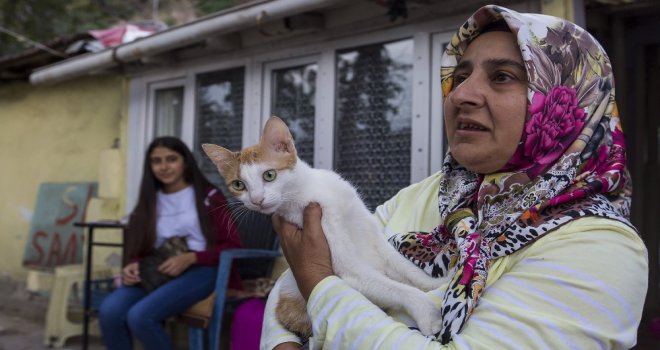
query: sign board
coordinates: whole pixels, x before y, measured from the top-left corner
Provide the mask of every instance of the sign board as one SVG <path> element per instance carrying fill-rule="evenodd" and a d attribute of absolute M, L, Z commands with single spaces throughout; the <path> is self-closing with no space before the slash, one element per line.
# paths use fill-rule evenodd
<path fill-rule="evenodd" d="M 82 263 L 82 256 L 84 241 L 84 235 L 83 228 L 72 226 L 76 222 L 84 221 L 88 202 L 96 194 L 97 186 L 96 182 L 78 182 L 74 183 L 42 183 L 39 189 L 33 217 L 31 223 L 22 265 L 27 267 L 48 270 L 60 265 Z"/>

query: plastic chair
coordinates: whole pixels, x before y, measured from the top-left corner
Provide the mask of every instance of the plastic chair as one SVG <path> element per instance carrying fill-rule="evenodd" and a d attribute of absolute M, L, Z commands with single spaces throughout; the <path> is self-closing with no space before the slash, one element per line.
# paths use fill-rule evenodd
<path fill-rule="evenodd" d="M 80 292 L 82 292 L 82 286 L 84 282 L 84 268 L 82 264 L 60 266 L 55 268 L 54 278 L 55 278 L 47 311 L 46 318 L 46 324 L 44 336 L 44 345 L 58 348 L 63 347 L 67 339 L 72 337 L 81 335 L 84 332 L 81 323 L 71 321 L 68 317 L 70 302 L 73 298 L 74 286 L 78 286 Z M 112 276 L 112 272 L 110 268 L 99 266 L 94 266 L 92 272 L 93 277 L 99 279 L 105 279 Z M 91 329 L 98 329 L 96 321 Z M 83 305 L 82 300 L 78 300 L 79 304 Z M 83 301 L 85 297 L 83 294 Z"/>
<path fill-rule="evenodd" d="M 250 211 L 237 214 L 235 210 L 233 213 L 237 224 L 243 248 L 225 250 L 221 252 L 216 283 L 214 302 L 210 320 L 200 317 L 196 320 L 190 318 L 186 319 L 186 313 L 182 315 L 188 325 L 189 349 L 200 350 L 204 348 L 204 327 L 208 334 L 208 349 L 219 349 L 221 338 L 222 320 L 228 305 L 236 304 L 243 299 L 228 295 L 227 290 L 232 263 L 234 263 L 243 280 L 247 280 L 262 277 L 270 277 L 275 259 L 281 255 L 279 248 L 279 239 L 272 226 L 271 216 Z M 207 299 L 197 304 L 208 302 Z"/>

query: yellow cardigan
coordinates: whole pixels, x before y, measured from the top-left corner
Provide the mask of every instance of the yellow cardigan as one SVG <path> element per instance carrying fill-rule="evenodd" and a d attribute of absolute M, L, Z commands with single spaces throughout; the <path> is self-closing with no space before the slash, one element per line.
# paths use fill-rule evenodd
<path fill-rule="evenodd" d="M 629 349 L 635 345 L 647 287 L 648 264 L 647 251 L 643 242 L 631 228 L 619 222 L 602 218 L 588 217 L 575 220 L 544 236 L 529 246 L 492 262 L 484 294 L 480 298 L 479 304 L 461 332 L 451 343 L 444 346 L 407 327 L 415 324 L 403 311 L 383 311 L 339 278 L 331 275 L 322 281 L 312 290 L 307 309 L 313 321 L 314 337 L 309 340 L 310 349 L 579 349 Z M 431 231 L 440 222 L 437 201 L 438 182 L 442 176 L 438 173 L 399 192 L 396 196 L 377 208 L 375 213 L 387 235 L 411 231 Z M 284 329 L 275 318 L 274 309 L 279 289 L 275 286 L 267 303 L 261 339 L 261 349 L 271 349 L 278 344 L 289 341 L 300 342 L 298 338 Z M 429 293 L 439 307 L 446 289 L 444 285 Z"/>

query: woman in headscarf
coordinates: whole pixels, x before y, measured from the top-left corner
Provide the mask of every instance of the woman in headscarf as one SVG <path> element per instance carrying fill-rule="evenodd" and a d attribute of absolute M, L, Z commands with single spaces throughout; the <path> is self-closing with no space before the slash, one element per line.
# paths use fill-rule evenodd
<path fill-rule="evenodd" d="M 631 185 L 625 166 L 625 147 L 614 95 L 614 83 L 611 65 L 603 49 L 591 35 L 571 22 L 545 15 L 523 14 L 491 4 L 478 10 L 455 34 L 442 59 L 442 80 L 445 126 L 450 147 L 440 172 L 399 192 L 395 197 L 378 208 L 375 213 L 394 247 L 428 273 L 446 281 L 439 289 L 429 292 L 442 314 L 442 328 L 433 338 L 423 336 L 405 314 L 392 312 L 391 317 L 333 274 L 327 244 L 320 228 L 320 209 L 313 205 L 306 209 L 303 232 L 285 222 L 275 221 L 282 238 L 284 252 L 304 296 L 309 299 L 307 309 L 313 323 L 312 348 L 356 349 L 626 349 L 634 346 L 647 287 L 648 260 L 644 244 L 629 221 Z M 305 342 L 277 325 L 273 310 L 278 288 L 269 300 L 262 337 L 262 348 L 295 349 Z"/>

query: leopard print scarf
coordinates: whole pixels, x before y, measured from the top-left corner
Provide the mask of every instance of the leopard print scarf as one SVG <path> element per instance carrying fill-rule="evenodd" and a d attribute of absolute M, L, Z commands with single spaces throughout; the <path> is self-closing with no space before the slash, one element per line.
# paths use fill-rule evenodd
<path fill-rule="evenodd" d="M 467 170 L 453 159 L 450 150 L 445 157 L 439 191 L 439 205 L 441 224 L 430 233 L 416 232 L 395 235 L 389 240 L 400 252 L 432 276 L 449 278 L 450 282 L 442 303 L 443 329 L 435 336 L 444 344 L 448 343 L 463 327 L 474 310 L 485 287 L 490 264 L 495 259 L 515 252 L 547 233 L 576 218 L 591 216 L 611 218 L 628 224 L 631 188 L 625 167 L 625 151 L 622 131 L 614 96 L 614 85 L 611 65 L 602 48 L 590 34 L 573 24 L 558 18 L 535 14 L 521 14 L 499 6 L 489 5 L 478 10 L 454 35 L 442 59 L 442 87 L 444 99 L 450 93 L 453 83 L 453 70 L 469 42 L 480 33 L 480 28 L 503 19 L 517 39 L 528 72 L 528 113 L 520 144 L 512 158 L 500 172 L 483 176 Z M 420 258 L 419 249 L 433 252 Z"/>

